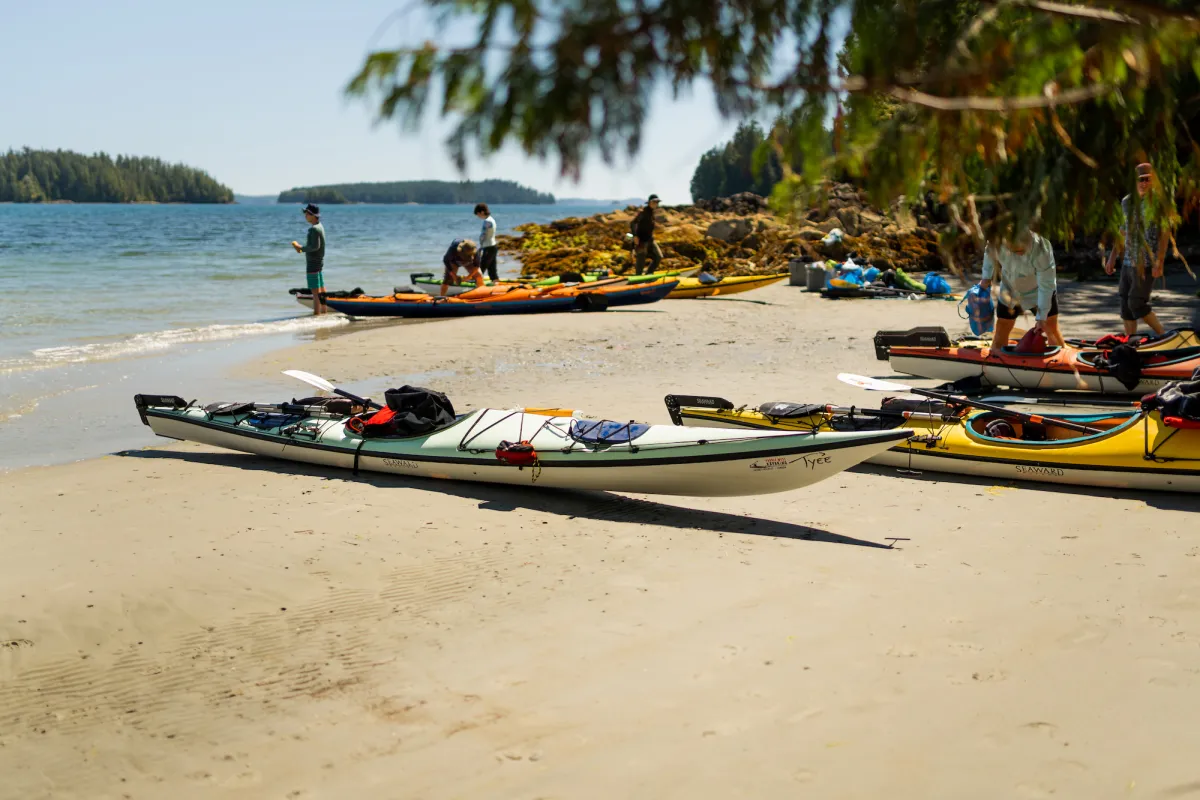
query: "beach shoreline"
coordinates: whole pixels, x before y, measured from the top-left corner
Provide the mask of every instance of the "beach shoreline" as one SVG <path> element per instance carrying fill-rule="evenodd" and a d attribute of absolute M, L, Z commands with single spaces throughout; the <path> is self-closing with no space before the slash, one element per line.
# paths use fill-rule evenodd
<path fill-rule="evenodd" d="M 675 797 L 783 796 L 940 798 L 980 796 L 1162 796 L 1191 785 L 1200 681 L 1194 646 L 1200 626 L 1198 500 L 1187 496 L 1002 483 L 863 467 L 802 491 L 748 498 L 665 498 L 414 480 L 289 464 L 186 443 L 166 443 L 80 462 L 0 473 L 4 535 L 0 539 L 0 764 L 13 797 Z M 737 298 L 666 302 L 629 310 L 372 327 L 263 353 L 228 370 L 228 381 L 253 381 L 287 399 L 311 392 L 278 372 L 301 368 L 368 395 L 407 381 L 446 392 L 458 409 L 541 405 L 574 408 L 616 419 L 666 423 L 666 393 L 720 394 L 738 405 L 775 401 L 871 405 L 877 398 L 836 381 L 838 371 L 888 376 L 871 345 L 873 331 L 934 324 L 964 330 L 953 301 L 831 301 L 779 284 Z M 1066 335 L 1110 332 L 1117 323 L 1101 286 L 1072 287 L 1063 297 Z"/>

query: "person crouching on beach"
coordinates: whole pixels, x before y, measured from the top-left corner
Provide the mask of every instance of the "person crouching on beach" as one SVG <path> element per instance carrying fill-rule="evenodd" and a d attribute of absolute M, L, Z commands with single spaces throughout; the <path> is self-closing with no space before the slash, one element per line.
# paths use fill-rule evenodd
<path fill-rule="evenodd" d="M 312 294 L 314 316 L 328 312 L 325 303 L 325 288 L 323 280 L 323 262 L 326 244 L 325 231 L 319 220 L 319 207 L 310 203 L 303 208 L 304 217 L 310 225 L 305 243 L 302 247 L 296 240 L 291 243 L 296 252 L 306 254 L 306 274 L 307 286 Z"/>
<path fill-rule="evenodd" d="M 1034 330 L 1042 331 L 1050 345 L 1064 346 L 1065 342 L 1059 328 L 1055 262 L 1052 247 L 1047 240 L 1035 233 L 1027 230 L 1016 235 L 1012 240 L 990 245 L 985 250 L 981 286 L 987 290 L 995 280 L 1001 285 L 996 310 L 996 322 L 992 345 L 993 350 L 1005 347 L 1017 319 L 1027 308 L 1035 314 Z"/>
<path fill-rule="evenodd" d="M 1148 162 L 1137 165 L 1137 200 L 1128 194 L 1121 202 L 1124 218 L 1124 240 L 1115 247 L 1105 265 L 1106 274 L 1113 275 L 1116 259 L 1123 256 L 1119 282 L 1120 312 L 1125 334 L 1131 336 L 1137 333 L 1139 319 L 1147 323 L 1156 335 L 1162 336 L 1166 332 L 1149 304 L 1154 279 L 1161 277 L 1169 237 L 1161 236 L 1158 224 L 1148 225 L 1145 220 L 1149 210 L 1146 196 L 1153 187 L 1154 175 L 1153 167 Z"/>
<path fill-rule="evenodd" d="M 479 245 L 481 254 L 480 261 L 481 271 L 494 282 L 498 280 L 497 268 L 498 248 L 496 241 L 496 223 L 487 204 L 479 202 L 474 209 L 474 215 L 482 220 L 482 227 Z"/>
<path fill-rule="evenodd" d="M 450 285 L 456 282 L 458 269 L 462 266 L 468 270 L 468 279 L 475 279 L 476 288 L 484 287 L 484 279 L 481 271 L 478 250 L 476 244 L 472 240 L 454 239 L 443 258 L 443 262 L 445 269 L 440 291 L 441 296 L 446 296 Z"/>

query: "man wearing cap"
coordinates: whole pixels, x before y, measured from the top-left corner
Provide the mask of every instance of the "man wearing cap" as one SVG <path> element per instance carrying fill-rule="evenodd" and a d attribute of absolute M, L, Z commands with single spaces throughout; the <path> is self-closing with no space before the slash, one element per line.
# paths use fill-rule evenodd
<path fill-rule="evenodd" d="M 311 226 L 308 231 L 306 242 L 303 246 L 295 241 L 291 243 L 295 250 L 306 255 L 306 272 L 307 286 L 312 294 L 314 315 L 324 314 L 327 310 L 325 303 L 325 288 L 323 280 L 323 262 L 326 244 L 325 231 L 319 220 L 319 207 L 310 203 L 303 208 L 304 218 Z"/>
<path fill-rule="evenodd" d="M 662 258 L 662 252 L 654 239 L 655 219 L 655 213 L 659 205 L 660 199 L 655 193 L 648 198 L 647 204 L 634 219 L 631 224 L 631 231 L 634 236 L 635 266 L 635 274 L 642 275 L 647 255 L 651 258 L 650 273 L 657 272 Z"/>
<path fill-rule="evenodd" d="M 1122 242 L 1118 242 L 1105 265 L 1106 272 L 1111 275 L 1114 271 L 1116 259 L 1123 256 L 1119 282 L 1120 312 L 1125 334 L 1136 335 L 1139 320 L 1143 321 L 1159 336 L 1166 332 L 1149 304 L 1153 280 L 1161 276 L 1169 237 L 1162 236 L 1158 224 L 1146 224 L 1149 209 L 1146 197 L 1153 185 L 1154 177 L 1153 166 L 1147 162 L 1137 165 L 1137 200 L 1128 194 L 1121 202 L 1125 220 Z"/>

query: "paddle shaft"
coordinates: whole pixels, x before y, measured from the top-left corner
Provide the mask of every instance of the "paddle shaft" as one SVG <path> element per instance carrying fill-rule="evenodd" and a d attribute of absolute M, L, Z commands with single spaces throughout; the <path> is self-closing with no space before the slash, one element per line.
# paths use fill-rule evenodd
<path fill-rule="evenodd" d="M 362 398 L 339 388 L 332 388 L 333 393 L 356 402 L 364 407 L 378 409 L 382 409 L 382 406 L 368 399 Z"/>
<path fill-rule="evenodd" d="M 958 404 L 999 413 L 1018 418 L 1025 422 L 1034 423 L 1048 423 L 1071 430 L 1092 434 L 1103 433 L 1102 429 L 1090 427 L 1082 424 L 1056 418 L 1018 412 L 1008 408 L 972 400 L 958 398 L 951 395 L 910 387 L 909 391 L 914 394 L 954 404 Z"/>

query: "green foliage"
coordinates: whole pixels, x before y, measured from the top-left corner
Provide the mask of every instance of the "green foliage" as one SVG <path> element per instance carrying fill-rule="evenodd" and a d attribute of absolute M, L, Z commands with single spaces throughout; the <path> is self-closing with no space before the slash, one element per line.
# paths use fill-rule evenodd
<path fill-rule="evenodd" d="M 233 192 L 203 172 L 180 164 L 168 164 L 158 159 L 124 156 L 113 158 L 103 153 L 89 156 L 67 151 L 38 151 L 27 149 L 0 154 L 0 202 L 100 202 L 233 203 Z"/>
<path fill-rule="evenodd" d="M 691 181 L 691 193 L 694 202 L 746 192 L 769 196 L 783 175 L 777 152 L 768 142 L 760 126 L 754 122 L 740 124 L 731 141 L 723 146 L 711 149 L 703 155 Z"/>
<path fill-rule="evenodd" d="M 563 173 L 575 176 L 590 150 L 611 161 L 619 150 L 636 153 L 655 85 L 665 82 L 678 92 L 703 79 L 713 86 L 721 114 L 774 113 L 786 120 L 770 136 L 786 178 L 772 196 L 780 209 L 803 204 L 816 184 L 832 176 L 852 176 L 879 204 L 932 192 L 948 206 L 962 233 L 980 242 L 1031 224 L 1057 239 L 1080 233 L 1118 231 L 1120 198 L 1134 189 L 1134 165 L 1151 160 L 1160 175 L 1151 213 L 1170 223 L 1200 206 L 1200 149 L 1193 140 L 1200 113 L 1200 20 L 1191 0 L 725 0 L 422 0 L 447 21 L 466 16 L 476 23 L 477 42 L 457 50 L 429 43 L 372 54 L 347 91 L 379 98 L 379 116 L 416 123 L 432 96 L 457 125 L 447 144 L 461 165 L 472 148 L 485 156 L 514 141 L 532 156 L 557 156 Z M 699 194 L 716 191 L 718 170 L 711 154 L 697 171 Z M 842 105 L 831 143 L 826 128 L 832 95 Z M 842 24 L 848 19 L 850 33 L 840 54 Z"/>
<path fill-rule="evenodd" d="M 415 181 L 382 183 L 366 183 L 294 188 L 280 193 L 278 203 L 308 202 L 333 204 L 340 203 L 392 203 L 453 204 L 483 203 L 496 204 L 551 204 L 556 201 L 552 194 L 542 193 L 511 181 L 501 180 L 487 180 L 478 182 Z"/>

